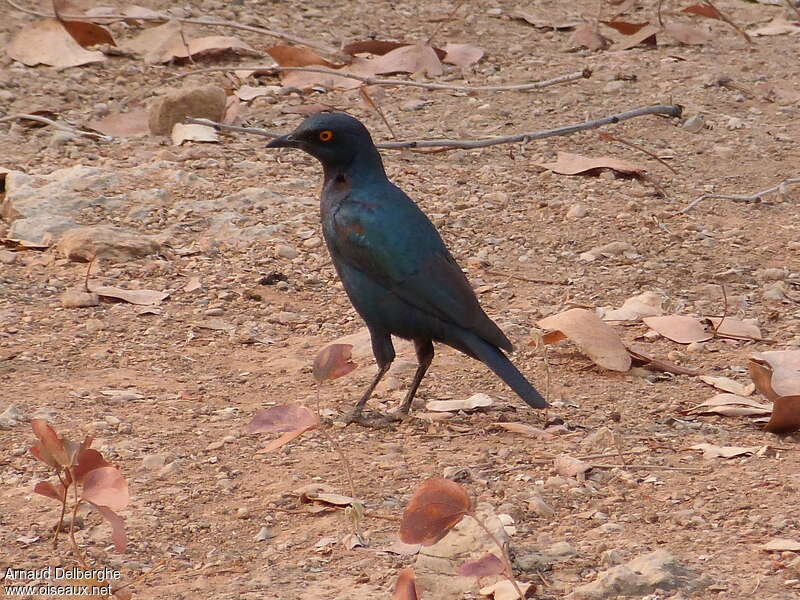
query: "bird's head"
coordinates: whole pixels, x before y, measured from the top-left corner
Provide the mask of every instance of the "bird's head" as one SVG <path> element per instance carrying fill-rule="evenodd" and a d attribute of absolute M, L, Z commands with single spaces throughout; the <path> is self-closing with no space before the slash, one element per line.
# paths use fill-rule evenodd
<path fill-rule="evenodd" d="M 369 163 L 376 155 L 380 165 L 380 159 L 368 130 L 359 120 L 345 113 L 319 113 L 304 120 L 292 133 L 275 138 L 267 144 L 267 148 L 286 147 L 299 148 L 318 159 L 326 170 L 336 170 L 348 168 L 358 156 Z"/>

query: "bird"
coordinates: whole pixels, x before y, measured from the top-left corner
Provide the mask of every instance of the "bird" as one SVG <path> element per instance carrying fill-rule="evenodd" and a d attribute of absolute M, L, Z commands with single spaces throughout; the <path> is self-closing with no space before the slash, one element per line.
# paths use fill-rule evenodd
<path fill-rule="evenodd" d="M 345 416 L 345 422 L 372 425 L 378 420 L 403 420 L 408 417 L 415 394 L 434 357 L 434 342 L 445 344 L 483 363 L 511 388 L 530 407 L 541 409 L 549 404 L 505 355 L 514 349 L 508 338 L 483 310 L 466 276 L 447 248 L 435 226 L 413 200 L 389 180 L 379 153 L 366 126 L 353 116 L 340 112 L 324 112 L 307 117 L 291 133 L 273 138 L 267 148 L 295 148 L 305 151 L 321 163 L 323 174 L 320 209 L 323 236 L 335 269 L 352 304 L 367 326 L 378 372 L 351 412 Z M 399 408 L 394 414 L 368 418 L 363 415 L 364 407 L 395 358 L 392 335 L 413 341 L 418 364 L 410 386 Z"/>

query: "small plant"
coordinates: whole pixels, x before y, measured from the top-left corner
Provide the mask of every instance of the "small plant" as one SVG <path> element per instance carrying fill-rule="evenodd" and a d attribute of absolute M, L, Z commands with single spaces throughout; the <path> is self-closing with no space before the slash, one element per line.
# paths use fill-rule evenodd
<path fill-rule="evenodd" d="M 467 515 L 471 516 L 478 525 L 497 546 L 501 554 L 500 558 L 489 552 L 478 559 L 464 562 L 457 572 L 461 575 L 479 578 L 494 575 L 503 575 L 512 586 L 517 598 L 522 599 L 526 597 L 519 583 L 514 579 L 511 561 L 505 546 L 476 514 L 469 495 L 460 485 L 450 480 L 441 478 L 432 478 L 420 485 L 412 496 L 403 514 L 400 526 L 400 540 L 408 544 L 432 545 L 440 540 Z M 394 600 L 415 600 L 418 596 L 414 583 L 413 572 L 406 568 L 399 578 L 396 586 Z M 527 590 L 530 586 L 521 584 Z"/>
<path fill-rule="evenodd" d="M 127 483 L 120 471 L 105 460 L 100 452 L 91 448 L 92 438 L 88 435 L 80 445 L 57 434 L 54 429 L 43 420 L 32 419 L 32 427 L 37 440 L 30 452 L 37 459 L 50 467 L 58 479 L 58 484 L 40 480 L 34 487 L 34 492 L 57 501 L 62 505 L 59 521 L 53 538 L 53 548 L 57 547 L 58 537 L 63 527 L 66 512 L 70 504 L 72 517 L 69 526 L 69 538 L 76 557 L 82 567 L 87 568 L 85 559 L 74 537 L 74 526 L 78 508 L 84 503 L 94 507 L 111 526 L 114 546 L 119 553 L 125 550 L 127 539 L 123 519 L 115 512 L 127 506 L 129 499 Z"/>

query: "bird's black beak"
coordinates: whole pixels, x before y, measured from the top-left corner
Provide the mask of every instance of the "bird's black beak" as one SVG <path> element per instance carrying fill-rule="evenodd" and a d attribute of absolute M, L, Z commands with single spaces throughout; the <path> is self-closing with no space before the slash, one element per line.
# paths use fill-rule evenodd
<path fill-rule="evenodd" d="M 268 148 L 272 148 L 289 147 L 298 148 L 300 147 L 300 143 L 298 139 L 294 138 L 292 134 L 288 134 L 286 135 L 277 137 L 272 139 L 266 146 Z"/>

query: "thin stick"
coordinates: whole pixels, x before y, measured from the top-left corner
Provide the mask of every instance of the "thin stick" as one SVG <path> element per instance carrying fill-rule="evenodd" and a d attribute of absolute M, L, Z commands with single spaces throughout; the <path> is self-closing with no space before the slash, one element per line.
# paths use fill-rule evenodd
<path fill-rule="evenodd" d="M 506 548 L 480 518 L 473 514 L 470 515 L 501 551 L 503 555 L 505 565 L 504 574 L 507 580 L 510 581 L 516 592 L 520 600 L 524 600 L 525 596 L 522 592 L 515 578 L 513 573 L 511 560 Z"/>
<path fill-rule="evenodd" d="M 184 48 L 187 54 L 187 58 L 192 65 L 196 66 L 196 63 L 193 57 L 187 40 L 185 34 L 182 22 L 180 25 L 179 32 Z"/>
<path fill-rule="evenodd" d="M 681 107 L 674 105 L 656 105 L 639 108 L 594 120 L 582 123 L 549 130 L 474 140 L 419 140 L 399 142 L 387 142 L 376 144 L 378 149 L 431 148 L 438 148 L 442 147 L 471 149 L 509 143 L 528 142 L 549 137 L 567 135 L 578 132 L 596 128 L 609 124 L 615 124 L 625 120 L 645 115 L 656 114 L 677 117 L 681 114 Z M 186 122 L 206 125 L 221 129 L 244 132 L 271 138 L 280 135 L 268 131 L 255 128 L 245 128 L 218 123 L 211 120 L 187 118 Z"/>
<path fill-rule="evenodd" d="M 721 284 L 721 288 L 723 296 L 723 312 L 719 322 L 717 324 L 713 329 L 713 335 L 716 337 L 718 334 L 720 328 L 727 317 L 728 313 L 728 302 L 725 284 Z"/>
<path fill-rule="evenodd" d="M 669 467 L 671 466 L 644 464 L 625 464 L 621 465 L 615 464 L 599 464 L 591 463 L 592 468 L 609 469 L 619 468 L 624 469 L 662 470 L 689 472 L 709 472 L 711 468 Z"/>
<path fill-rule="evenodd" d="M 428 38 L 425 43 L 425 45 L 431 45 L 433 39 L 439 32 L 444 23 L 452 19 L 457 11 L 461 8 L 465 1 L 466 0 L 460 0 L 451 11 L 446 18 L 437 23 L 433 31 Z"/>
<path fill-rule="evenodd" d="M 677 170 L 655 154 L 644 148 L 617 136 L 605 132 L 601 132 L 599 135 L 600 139 L 607 141 L 615 141 L 620 143 L 645 154 L 656 160 L 674 173 L 678 174 Z"/>
<path fill-rule="evenodd" d="M 786 179 L 779 184 L 750 195 L 728 194 L 704 194 L 693 201 L 688 205 L 679 211 L 670 215 L 675 216 L 686 213 L 693 208 L 703 200 L 711 198 L 732 200 L 736 202 L 756 202 L 761 199 L 764 195 L 780 190 L 785 185 L 790 185 L 800 183 L 800 177 Z"/>
<path fill-rule="evenodd" d="M 258 71 L 262 74 L 272 75 L 282 72 L 309 72 L 326 74 L 360 81 L 366 85 L 405 86 L 415 87 L 430 90 L 441 90 L 458 91 L 468 93 L 504 91 L 525 91 L 539 89 L 563 83 L 591 77 L 592 71 L 588 69 L 559 76 L 546 80 L 535 82 L 494 86 L 465 86 L 446 84 L 418 82 L 400 79 L 384 79 L 364 76 L 324 67 L 304 67 L 261 65 L 240 66 L 236 65 L 224 67 L 210 67 L 178 74 L 168 78 L 157 85 L 137 95 L 125 100 L 122 104 L 126 104 L 138 101 L 150 94 L 157 88 L 183 78 L 203 73 L 238 71 Z"/>
<path fill-rule="evenodd" d="M 284 41 L 307 46 L 333 56 L 338 56 L 339 52 L 335 48 L 308 40 L 285 32 L 254 26 L 247 25 L 231 21 L 203 18 L 186 18 L 172 17 L 167 15 L 141 16 L 132 17 L 127 15 L 117 14 L 102 15 L 102 17 L 90 17 L 84 15 L 61 15 L 61 19 L 72 20 L 88 20 L 97 21 L 120 20 L 134 20 L 143 21 L 166 22 L 173 20 L 178 22 L 198 25 L 224 27 L 248 31 L 274 37 Z M 6 0 L 7 3 L 16 9 L 27 14 L 41 17 L 52 18 L 51 14 L 40 12 L 21 6 L 12 0 Z"/>
<path fill-rule="evenodd" d="M 62 506 L 58 525 L 54 536 L 53 545 L 54 550 L 57 546 L 57 543 L 59 534 L 63 526 L 63 522 L 65 514 L 68 490 L 67 486 L 62 478 L 60 473 L 56 471 L 57 476 L 64 490 L 64 496 L 62 500 Z"/>
<path fill-rule="evenodd" d="M 727 16 L 714 5 L 711 0 L 704 0 L 704 3 L 713 9 L 718 14 L 720 19 L 736 30 L 740 35 L 742 35 L 749 44 L 753 44 L 754 43 L 750 36 Z"/>
<path fill-rule="evenodd" d="M 39 122 L 59 130 L 66 131 L 71 133 L 94 138 L 104 141 L 113 141 L 113 137 L 100 134 L 94 132 L 84 131 L 55 121 L 39 115 L 20 113 L 0 118 L 0 123 L 16 120 L 29 120 Z"/>
<path fill-rule="evenodd" d="M 393 139 L 397 140 L 397 136 L 391 125 L 382 110 L 372 98 L 366 90 L 366 86 L 361 86 L 359 89 L 359 93 L 364 100 L 371 106 L 380 117 L 389 131 Z"/>

